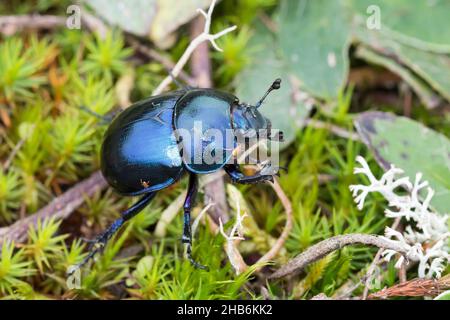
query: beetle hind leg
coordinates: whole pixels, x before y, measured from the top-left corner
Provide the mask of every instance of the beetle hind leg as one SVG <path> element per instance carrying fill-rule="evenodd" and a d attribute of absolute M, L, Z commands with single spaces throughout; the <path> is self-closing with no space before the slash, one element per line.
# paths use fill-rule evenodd
<path fill-rule="evenodd" d="M 96 254 L 103 251 L 108 241 L 120 228 L 124 223 L 132 218 L 144 209 L 156 195 L 156 191 L 145 195 L 136 203 L 122 213 L 121 217 L 114 221 L 109 227 L 109 228 L 93 240 L 84 240 L 89 243 L 89 254 L 84 258 L 82 262 L 74 266 L 70 273 L 72 273 L 83 266 L 92 259 L 93 259 Z"/>
<path fill-rule="evenodd" d="M 195 267 L 204 270 L 208 270 L 207 266 L 202 265 L 194 260 L 192 256 L 192 244 L 191 221 L 190 211 L 194 204 L 198 189 L 198 181 L 197 176 L 193 173 L 191 173 L 189 179 L 189 185 L 187 195 L 184 204 L 184 223 L 183 228 L 182 243 L 186 245 L 186 255 L 191 264 Z"/>

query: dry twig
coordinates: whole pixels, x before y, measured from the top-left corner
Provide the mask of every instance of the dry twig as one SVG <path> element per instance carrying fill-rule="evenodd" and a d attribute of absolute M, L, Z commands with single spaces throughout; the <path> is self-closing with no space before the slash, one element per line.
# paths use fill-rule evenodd
<path fill-rule="evenodd" d="M 365 286 L 363 291 L 363 295 L 362 299 L 364 300 L 368 298 L 367 297 L 369 292 L 369 285 L 371 281 L 372 275 L 375 270 L 376 266 L 377 266 L 381 259 L 384 248 L 380 248 L 377 252 L 377 253 L 374 259 L 369 267 L 364 279 Z M 398 227 L 400 223 L 401 218 L 396 218 L 393 223 L 391 227 L 392 229 L 396 230 Z"/>
<path fill-rule="evenodd" d="M 345 129 L 335 125 L 318 120 L 311 119 L 307 119 L 305 122 L 306 125 L 313 128 L 318 129 L 323 129 L 328 130 L 335 135 L 342 138 L 349 139 L 355 141 L 361 141 L 361 139 L 357 133 L 349 131 Z"/>
<path fill-rule="evenodd" d="M 58 16 L 50 15 L 33 15 L 20 15 L 0 16 L 0 33 L 7 35 L 11 35 L 23 30 L 28 29 L 52 29 L 58 27 L 65 26 L 66 18 Z"/>
<path fill-rule="evenodd" d="M 263 265 L 273 259 L 282 248 L 291 230 L 293 225 L 292 206 L 290 201 L 284 192 L 279 183 L 277 177 L 275 177 L 274 181 L 271 185 L 281 202 L 285 210 L 286 220 L 284 229 L 282 233 L 273 246 L 266 254 L 257 261 L 257 264 Z"/>
<path fill-rule="evenodd" d="M 385 248 L 394 250 L 406 255 L 406 251 L 400 246 L 386 239 L 375 235 L 359 234 L 349 234 L 345 235 L 339 235 L 322 241 L 312 246 L 302 253 L 293 259 L 269 277 L 274 279 L 298 273 L 310 264 L 324 257 L 334 251 L 349 245 L 362 244 L 374 246 L 381 248 Z"/>
<path fill-rule="evenodd" d="M 11 151 L 7 159 L 4 163 L 3 166 L 3 170 L 6 171 L 8 170 L 12 162 L 17 154 L 25 143 L 28 138 L 34 130 L 35 129 L 35 125 L 33 124 L 28 132 L 14 147 Z"/>
<path fill-rule="evenodd" d="M 8 36 L 27 29 L 52 29 L 66 26 L 67 17 L 62 16 L 50 15 L 30 14 L 32 15 L 18 15 L 0 16 L 0 33 Z M 104 38 L 109 29 L 102 21 L 85 10 L 84 10 L 81 16 L 82 22 L 90 30 L 99 34 L 100 37 Z"/>
<path fill-rule="evenodd" d="M 19 242 L 24 242 L 26 239 L 30 225 L 36 225 L 38 220 L 54 217 L 61 219 L 68 217 L 72 212 L 84 202 L 85 197 L 90 197 L 107 186 L 107 184 L 101 173 L 98 171 L 94 173 L 87 179 L 79 183 L 52 201 L 46 206 L 35 213 L 23 219 L 16 222 L 12 225 L 8 227 L 0 228 L 0 247 L 5 240 Z"/>
<path fill-rule="evenodd" d="M 126 39 L 128 44 L 137 52 L 148 58 L 157 62 L 164 66 L 168 70 L 174 69 L 175 63 L 167 57 L 160 53 L 156 50 L 143 44 L 133 37 L 127 35 Z M 181 80 L 185 82 L 189 85 L 194 87 L 196 84 L 194 80 L 184 71 L 180 71 L 180 73 L 178 76 Z"/>

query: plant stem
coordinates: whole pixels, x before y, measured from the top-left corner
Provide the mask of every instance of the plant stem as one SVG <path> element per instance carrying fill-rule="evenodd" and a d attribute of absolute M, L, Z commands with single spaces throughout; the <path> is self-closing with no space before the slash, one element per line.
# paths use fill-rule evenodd
<path fill-rule="evenodd" d="M 290 261 L 269 277 L 272 279 L 280 278 L 289 275 L 293 275 L 299 272 L 312 263 L 324 257 L 333 251 L 341 249 L 344 247 L 349 245 L 362 244 L 374 246 L 381 248 L 394 250 L 405 255 L 407 252 L 400 245 L 376 235 L 358 234 L 347 234 L 345 235 L 339 235 L 322 241 L 310 247 L 305 251 Z"/>

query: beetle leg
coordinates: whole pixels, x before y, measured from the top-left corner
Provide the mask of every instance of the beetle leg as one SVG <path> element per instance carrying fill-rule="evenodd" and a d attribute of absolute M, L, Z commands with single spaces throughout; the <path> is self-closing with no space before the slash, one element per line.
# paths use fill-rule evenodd
<path fill-rule="evenodd" d="M 136 203 L 122 213 L 121 217 L 116 220 L 112 223 L 108 229 L 101 234 L 94 240 L 88 240 L 89 244 L 90 251 L 86 258 L 82 262 L 75 266 L 75 268 L 72 272 L 77 269 L 78 269 L 84 265 L 90 260 L 98 253 L 102 251 L 106 245 L 108 241 L 119 229 L 124 223 L 132 218 L 144 209 L 156 195 L 156 191 L 145 195 Z"/>
<path fill-rule="evenodd" d="M 192 254 L 192 245 L 191 222 L 191 218 L 190 213 L 192 208 L 194 204 L 198 189 L 198 180 L 196 174 L 191 173 L 189 177 L 189 183 L 187 195 L 184 204 L 184 223 L 183 228 L 182 243 L 187 245 L 187 249 L 186 254 L 191 264 L 198 268 L 206 270 L 209 268 L 200 264 L 193 259 Z"/>
<path fill-rule="evenodd" d="M 260 173 L 260 172 L 254 175 L 250 176 L 245 176 L 240 170 L 238 165 L 233 164 L 229 164 L 224 166 L 224 170 L 225 170 L 232 180 L 234 182 L 244 184 L 251 184 L 265 181 L 269 181 L 273 182 L 273 175 L 264 175 Z"/>

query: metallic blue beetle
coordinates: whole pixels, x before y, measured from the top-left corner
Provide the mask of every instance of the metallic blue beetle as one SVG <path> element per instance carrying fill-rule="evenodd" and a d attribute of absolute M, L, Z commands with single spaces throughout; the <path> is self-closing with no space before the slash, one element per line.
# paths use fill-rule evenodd
<path fill-rule="evenodd" d="M 189 186 L 184 205 L 184 224 L 182 240 L 187 246 L 187 256 L 193 265 L 200 268 L 206 268 L 193 259 L 191 253 L 191 242 L 190 212 L 194 202 L 198 187 L 197 174 L 211 173 L 223 168 L 233 181 L 239 183 L 255 183 L 274 179 L 272 175 L 258 173 L 252 176 L 244 176 L 236 163 L 229 163 L 236 145 L 222 147 L 213 151 L 221 160 L 208 164 L 201 156 L 199 161 L 193 161 L 206 150 L 207 144 L 202 140 L 196 140 L 188 134 L 195 131 L 196 121 L 200 121 L 204 130 L 215 129 L 223 132 L 228 131 L 246 133 L 252 130 L 266 129 L 270 131 L 270 121 L 262 116 L 258 109 L 270 91 L 280 89 L 281 79 L 276 79 L 260 101 L 254 106 L 242 103 L 233 95 L 212 89 L 190 89 L 175 91 L 153 97 L 137 102 L 115 117 L 105 134 L 101 152 L 101 170 L 108 183 L 119 193 L 128 196 L 143 195 L 140 200 L 121 215 L 107 230 L 92 241 L 93 247 L 88 256 L 80 265 L 84 264 L 103 248 L 112 235 L 128 220 L 132 218 L 148 205 L 158 191 L 173 184 L 185 174 L 189 173 Z"/>

